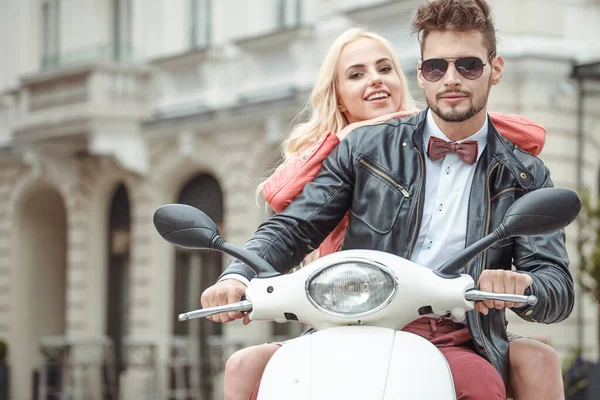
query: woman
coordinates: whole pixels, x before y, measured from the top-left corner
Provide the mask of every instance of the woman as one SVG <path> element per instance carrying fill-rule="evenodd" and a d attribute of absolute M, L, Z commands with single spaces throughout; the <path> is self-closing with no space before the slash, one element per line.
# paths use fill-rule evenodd
<path fill-rule="evenodd" d="M 283 144 L 284 162 L 269 179 L 258 188 L 275 212 L 283 210 L 317 174 L 323 160 L 348 133 L 361 126 L 384 122 L 390 119 L 404 117 L 418 111 L 409 92 L 406 80 L 390 42 L 379 36 L 359 29 L 350 29 L 339 36 L 332 45 L 322 65 L 319 78 L 312 92 L 312 115 L 308 122 L 298 125 Z M 557 355 L 551 347 L 531 339 L 513 337 L 510 343 L 512 376 L 510 383 L 516 398 L 536 398 L 542 388 L 547 389 L 549 385 L 554 385 L 551 389 L 559 397 L 562 392 L 562 379 Z M 225 372 L 225 399 L 249 399 L 252 394 L 269 359 L 281 345 L 270 343 L 244 349 L 234 354 L 227 362 Z M 546 134 L 542 127 L 522 117 L 491 113 L 491 120 L 500 133 L 523 149 L 537 155 L 542 149 Z M 342 221 L 309 259 L 338 251 L 349 222 L 347 214 Z M 527 379 L 523 379 L 521 371 L 528 371 Z M 249 322 L 246 316 L 244 323 Z"/>

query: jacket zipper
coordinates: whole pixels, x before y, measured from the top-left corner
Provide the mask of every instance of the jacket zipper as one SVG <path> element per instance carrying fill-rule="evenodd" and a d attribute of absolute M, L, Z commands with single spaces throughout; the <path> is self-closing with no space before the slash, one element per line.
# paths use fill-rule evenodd
<path fill-rule="evenodd" d="M 362 158 L 359 162 L 372 171 L 390 183 L 396 188 L 400 191 L 405 198 L 409 198 L 410 195 L 408 191 L 402 186 L 383 172 L 376 168 L 374 166 L 367 162 L 363 159 Z"/>
<path fill-rule="evenodd" d="M 416 221 L 419 221 L 420 205 L 420 200 L 422 191 L 425 172 L 424 162 L 423 157 L 420 151 L 416 151 L 419 155 L 419 161 L 421 169 L 421 174 L 420 181 L 419 190 L 417 198 L 416 213 Z M 412 259 L 412 255 L 414 248 L 415 242 L 418 235 L 418 232 L 420 228 L 420 223 L 416 223 L 415 226 L 415 230 L 414 230 L 410 245 L 408 259 Z"/>
<path fill-rule="evenodd" d="M 506 189 L 505 189 L 496 194 L 493 198 L 490 199 L 490 203 L 503 194 L 512 191 L 524 191 L 524 189 L 520 188 L 508 188 Z"/>
<path fill-rule="evenodd" d="M 492 172 L 499 166 L 498 162 L 493 165 L 488 174 L 486 193 L 487 193 L 486 225 L 484 238 L 489 234 L 489 229 L 491 214 L 491 202 L 490 181 Z M 477 323 L 477 326 L 480 336 L 482 339 L 482 344 L 487 356 L 489 361 L 492 362 L 491 354 L 486 347 L 484 337 L 481 326 L 481 320 L 478 315 L 476 319 Z M 484 251 L 483 259 L 478 272 L 479 272 L 478 277 L 485 267 L 487 260 L 487 251 Z"/>

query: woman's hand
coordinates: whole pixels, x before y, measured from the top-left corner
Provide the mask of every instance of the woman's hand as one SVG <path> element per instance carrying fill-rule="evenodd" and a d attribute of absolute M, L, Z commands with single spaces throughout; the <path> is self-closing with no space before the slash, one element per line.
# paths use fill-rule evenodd
<path fill-rule="evenodd" d="M 389 121 L 389 120 L 394 119 L 403 118 L 412 115 L 421 111 L 422 110 L 416 109 L 404 110 L 395 112 L 382 115 L 369 120 L 362 121 L 353 123 L 346 126 L 341 131 L 336 134 L 341 142 L 349 133 L 358 128 L 369 125 L 374 125 Z"/>

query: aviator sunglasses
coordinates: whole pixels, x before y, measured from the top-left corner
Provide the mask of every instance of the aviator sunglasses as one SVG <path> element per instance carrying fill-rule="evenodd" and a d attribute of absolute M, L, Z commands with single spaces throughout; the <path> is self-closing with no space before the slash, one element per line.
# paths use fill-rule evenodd
<path fill-rule="evenodd" d="M 448 69 L 450 62 L 454 63 L 456 70 L 465 78 L 471 80 L 478 79 L 483 73 L 483 69 L 486 64 L 479 57 L 464 57 L 449 61 L 441 58 L 433 58 L 422 61 L 420 69 L 422 73 L 423 78 L 430 82 L 435 82 L 439 80 L 444 76 Z M 487 59 L 487 63 L 495 55 L 495 51 Z"/>

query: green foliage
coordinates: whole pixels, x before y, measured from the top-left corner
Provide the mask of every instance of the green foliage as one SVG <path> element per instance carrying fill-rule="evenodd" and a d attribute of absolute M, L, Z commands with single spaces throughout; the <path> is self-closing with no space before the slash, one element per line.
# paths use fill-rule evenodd
<path fill-rule="evenodd" d="M 591 368 L 593 368 L 593 363 L 582 358 L 580 349 L 575 348 L 565 360 L 562 367 L 565 392 L 567 398 L 584 395 L 588 389 L 589 383 L 590 383 L 588 378 Z"/>
<path fill-rule="evenodd" d="M 578 217 L 578 229 L 577 250 L 579 258 L 580 273 L 577 279 L 583 291 L 592 296 L 600 306 L 600 201 L 590 195 L 589 189 L 579 193 L 582 199 L 582 209 Z M 563 364 L 563 376 L 566 394 L 567 398 L 585 393 L 589 385 L 589 373 L 594 364 L 583 358 L 581 349 L 576 348 Z M 598 328 L 600 334 L 600 324 Z"/>
<path fill-rule="evenodd" d="M 578 219 L 580 231 L 577 246 L 579 257 L 581 274 L 578 277 L 578 282 L 586 293 L 591 294 L 600 305 L 600 203 L 598 200 L 592 201 L 589 191 L 585 190 L 581 195 L 583 206 Z"/>

